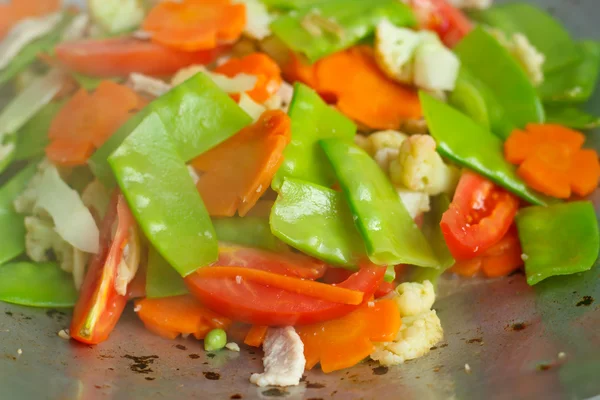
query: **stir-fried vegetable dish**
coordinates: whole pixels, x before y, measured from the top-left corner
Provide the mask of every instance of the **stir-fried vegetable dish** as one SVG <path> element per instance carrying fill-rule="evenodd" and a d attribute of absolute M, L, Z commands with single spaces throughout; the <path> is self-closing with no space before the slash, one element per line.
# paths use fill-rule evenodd
<path fill-rule="evenodd" d="M 492 5 L 490 0 L 88 0 L 86 8 L 63 7 L 60 0 L 13 0 L 0 4 L 0 90 L 8 100 L 0 108 L 0 301 L 29 306 L 74 308 L 72 320 L 59 336 L 92 345 L 108 340 L 126 307 L 131 307 L 149 332 L 170 339 L 192 335 L 209 351 L 240 351 L 240 344 L 264 349 L 264 373 L 247 374 L 255 385 L 297 386 L 305 370 L 320 367 L 325 373 L 351 367 L 367 358 L 389 367 L 424 355 L 443 338 L 442 324 L 433 307 L 438 278 L 497 279 L 522 271 L 528 285 L 591 269 L 600 249 L 597 217 L 588 196 L 597 189 L 600 177 L 599 156 L 586 140 L 600 121 L 585 105 L 596 87 L 600 66 L 600 41 L 574 39 L 558 21 L 544 11 L 524 3 Z"/>

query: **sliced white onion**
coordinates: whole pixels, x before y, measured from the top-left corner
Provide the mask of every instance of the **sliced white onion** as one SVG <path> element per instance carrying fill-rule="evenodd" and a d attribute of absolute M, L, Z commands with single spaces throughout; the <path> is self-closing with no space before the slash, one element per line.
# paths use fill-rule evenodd
<path fill-rule="evenodd" d="M 81 39 L 85 34 L 87 30 L 88 26 L 90 22 L 89 16 L 85 13 L 81 13 L 75 17 L 65 29 L 62 35 L 62 39 L 65 41 Z"/>
<path fill-rule="evenodd" d="M 141 92 L 149 94 L 158 98 L 170 90 L 171 90 L 172 86 L 161 80 L 143 74 L 137 73 L 132 73 L 129 78 L 131 85 L 136 92 Z"/>
<path fill-rule="evenodd" d="M 254 121 L 258 120 L 259 118 L 266 109 L 264 106 L 254 101 L 250 96 L 245 93 L 241 93 L 238 104 L 249 116 L 253 118 Z"/>
<path fill-rule="evenodd" d="M 88 208 L 84 205 L 78 193 L 67 185 L 61 178 L 55 166 L 49 165 L 44 171 L 38 189 L 38 195 L 35 208 L 45 210 L 52 218 L 54 223 L 56 232 L 67 242 L 79 250 L 90 253 L 97 253 L 99 249 L 99 231 L 92 215 Z"/>

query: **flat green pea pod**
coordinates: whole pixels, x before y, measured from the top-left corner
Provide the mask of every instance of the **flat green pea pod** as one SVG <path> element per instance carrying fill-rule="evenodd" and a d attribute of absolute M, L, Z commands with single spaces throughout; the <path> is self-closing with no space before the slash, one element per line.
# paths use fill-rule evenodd
<path fill-rule="evenodd" d="M 600 116 L 593 115 L 577 107 L 569 106 L 546 105 L 547 122 L 550 123 L 557 124 L 579 130 L 591 130 L 600 127 Z"/>
<path fill-rule="evenodd" d="M 188 293 L 187 288 L 183 279 L 171 265 L 151 246 L 148 255 L 148 262 L 146 274 L 146 296 L 149 298 L 159 298 L 176 296 Z"/>
<path fill-rule="evenodd" d="M 454 91 L 450 93 L 448 100 L 451 105 L 472 118 L 472 119 L 504 140 L 508 137 L 515 127 L 506 117 L 503 109 L 489 88 L 477 78 L 464 66 L 462 66 L 458 77 Z"/>
<path fill-rule="evenodd" d="M 43 156 L 45 152 L 45 147 L 49 144 L 48 131 L 53 120 L 66 101 L 51 102 L 45 106 L 26 123 L 16 134 L 16 147 L 14 157 L 14 161 L 27 160 L 37 157 Z"/>
<path fill-rule="evenodd" d="M 291 119 L 291 131 L 292 139 L 284 151 L 284 160 L 273 179 L 272 186 L 277 192 L 285 177 L 290 177 L 329 187 L 336 181 L 335 175 L 328 161 L 318 143 L 319 139 L 330 138 L 340 138 L 350 140 L 354 137 L 356 130 L 354 123 L 324 102 L 316 92 L 302 84 L 295 84 L 294 93 L 288 113 Z"/>
<path fill-rule="evenodd" d="M 25 236 L 24 217 L 16 212 L 13 205 L 15 199 L 25 188 L 30 180 L 36 172 L 36 163 L 32 163 L 18 173 L 0 188 L 0 265 L 15 258 L 24 252 L 25 248 Z"/>
<path fill-rule="evenodd" d="M 61 20 L 56 27 L 48 34 L 28 44 L 11 60 L 7 66 L 0 70 L 0 86 L 9 81 L 35 61 L 40 53 L 53 51 L 55 45 L 61 41 L 63 31 L 64 31 L 71 22 L 74 17 L 68 13 L 64 13 Z"/>
<path fill-rule="evenodd" d="M 285 250 L 287 246 L 278 239 L 271 231 L 271 227 L 267 218 L 248 216 L 243 217 L 215 218 L 212 221 L 218 240 L 222 242 L 232 243 L 277 252 Z"/>
<path fill-rule="evenodd" d="M 549 277 L 560 275 L 567 275 L 589 270 L 594 264 L 598 256 L 600 241 L 597 218 L 592 204 L 587 201 L 574 202 L 554 205 L 547 207 L 529 207 L 520 210 L 516 217 L 516 223 L 523 252 L 523 256 L 528 285 L 533 285 Z"/>
<path fill-rule="evenodd" d="M 448 210 L 450 203 L 449 195 L 443 194 L 438 196 L 433 197 L 430 202 L 430 211 L 424 214 L 423 226 L 421 230 L 431 247 L 438 260 L 439 264 L 439 268 L 427 268 L 415 267 L 411 277 L 411 281 L 424 282 L 426 279 L 435 284 L 444 271 L 454 265 L 455 261 L 448 248 L 440 227 L 440 223 L 443 213 Z"/>
<path fill-rule="evenodd" d="M 381 168 L 365 151 L 353 143 L 338 139 L 326 139 L 319 142 L 331 163 L 354 216 L 356 225 L 364 240 L 369 258 L 374 264 L 383 265 L 409 264 L 426 267 L 439 267 L 438 261 L 431 248 L 411 217 L 391 183 Z"/>
<path fill-rule="evenodd" d="M 324 0 L 262 0 L 262 2 L 268 7 L 272 9 L 285 10 L 296 10 L 300 9 L 314 6 L 324 2 Z"/>
<path fill-rule="evenodd" d="M 107 159 L 146 116 L 154 112 L 158 114 L 171 138 L 181 158 L 186 162 L 227 139 L 252 122 L 251 117 L 246 114 L 227 94 L 217 87 L 209 77 L 202 73 L 198 73 L 152 102 L 118 129 L 94 154 L 87 162 L 98 179 L 107 187 L 112 187 L 115 183 L 114 178 Z"/>
<path fill-rule="evenodd" d="M 281 186 L 270 216 L 270 224 L 273 234 L 284 242 L 304 253 L 332 264 L 354 270 L 366 255 L 366 251 L 361 237 L 355 226 L 351 212 L 342 193 L 333 190 L 313 183 L 285 177 Z"/>
<path fill-rule="evenodd" d="M 532 190 L 517 176 L 515 168 L 504 159 L 502 140 L 497 137 L 457 110 L 426 93 L 420 92 L 420 98 L 426 120 L 432 137 L 436 140 L 438 152 L 443 156 L 482 175 L 527 201 L 537 205 L 546 205 L 551 199 Z"/>
<path fill-rule="evenodd" d="M 291 49 L 297 52 L 302 53 L 312 62 L 333 53 L 349 47 L 372 33 L 379 22 L 384 18 L 398 26 L 412 26 L 416 24 L 416 20 L 409 6 L 397 0 L 330 0 L 316 3 L 284 15 L 275 20 L 271 25 L 272 32 Z"/>
<path fill-rule="evenodd" d="M 545 103 L 584 103 L 591 97 L 595 89 L 600 69 L 600 42 L 588 40 L 576 44 L 581 55 L 581 59 L 575 64 L 555 71 L 546 75 L 543 83 L 538 89 L 539 94 Z"/>
<path fill-rule="evenodd" d="M 569 33 L 562 24 L 542 9 L 527 3 L 516 2 L 507 4 L 497 5 L 485 10 L 469 12 L 469 15 L 476 20 L 490 26 L 499 29 L 509 35 L 520 33 L 526 36 L 530 43 L 545 56 L 544 71 L 549 72 L 565 67 L 577 61 L 580 55 Z"/>
<path fill-rule="evenodd" d="M 209 216 L 185 164 L 160 118 L 157 113 L 152 113 L 125 139 L 121 145 L 108 159 L 120 187 L 126 198 L 136 220 L 153 246 L 183 277 L 199 268 L 217 260 L 218 254 L 217 238 Z"/>
<path fill-rule="evenodd" d="M 492 36 L 481 27 L 477 27 L 458 43 L 454 50 L 461 60 L 461 65 L 465 66 L 492 91 L 496 99 L 503 109 L 507 118 L 516 126 L 523 127 L 528 123 L 544 121 L 544 109 L 535 89 L 523 69 L 504 47 Z"/>
<path fill-rule="evenodd" d="M 78 294 L 74 286 L 72 276 L 64 271 L 55 263 L 16 262 L 0 266 L 0 301 L 27 306 L 61 308 L 74 306 L 77 300 Z"/>

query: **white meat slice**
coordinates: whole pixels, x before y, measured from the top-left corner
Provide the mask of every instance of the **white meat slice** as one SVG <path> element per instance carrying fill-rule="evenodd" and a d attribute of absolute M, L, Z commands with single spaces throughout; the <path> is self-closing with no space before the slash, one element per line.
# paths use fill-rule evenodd
<path fill-rule="evenodd" d="M 285 327 L 281 328 L 269 328 L 263 346 L 264 353 L 263 362 L 265 372 L 260 374 L 255 372 L 250 378 L 250 382 L 262 387 L 267 386 L 291 386 L 298 385 L 304 371 L 306 362 L 304 355 L 304 346 L 299 336 L 293 327 Z"/>

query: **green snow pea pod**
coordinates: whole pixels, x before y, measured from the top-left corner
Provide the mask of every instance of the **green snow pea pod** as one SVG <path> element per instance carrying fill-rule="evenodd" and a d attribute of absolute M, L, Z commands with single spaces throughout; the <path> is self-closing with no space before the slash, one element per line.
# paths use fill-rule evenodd
<path fill-rule="evenodd" d="M 525 270 L 528 284 L 533 285 L 549 277 L 559 275 L 567 275 L 589 270 L 594 264 L 597 258 L 600 245 L 600 240 L 596 216 L 593 205 L 587 200 L 553 205 L 548 207 L 528 207 L 520 210 L 516 217 L 516 222 L 525 262 Z"/>
<path fill-rule="evenodd" d="M 314 6 L 320 4 L 325 3 L 329 0 L 261 0 L 267 7 L 274 9 L 285 10 L 296 10 Z"/>
<path fill-rule="evenodd" d="M 454 50 L 461 60 L 461 64 L 465 66 L 490 89 L 498 102 L 502 107 L 507 118 L 514 124 L 520 127 L 524 126 L 528 123 L 544 121 L 544 110 L 536 91 L 523 69 L 504 47 L 492 36 L 481 27 L 477 27 L 458 43 Z"/>
<path fill-rule="evenodd" d="M 526 36 L 530 43 L 545 56 L 544 71 L 549 72 L 570 65 L 579 59 L 580 55 L 573 40 L 568 32 L 559 21 L 543 10 L 533 5 L 525 3 L 511 3 L 494 6 L 486 10 L 470 12 L 470 16 L 482 23 L 499 29 L 509 35 L 520 33 Z"/>
<path fill-rule="evenodd" d="M 14 210 L 13 203 L 15 199 L 25 188 L 29 181 L 36 171 L 36 164 L 32 163 L 18 173 L 0 188 L 0 265 L 22 254 L 25 249 L 25 236 L 24 217 Z"/>
<path fill-rule="evenodd" d="M 52 121 L 66 101 L 59 102 L 52 102 L 46 105 L 26 123 L 16 134 L 16 147 L 14 156 L 14 160 L 27 160 L 44 155 L 45 149 L 49 142 L 48 135 L 48 131 Z"/>
<path fill-rule="evenodd" d="M 176 296 L 188 293 L 188 290 L 183 279 L 171 265 L 151 246 L 148 255 L 148 263 L 146 275 L 146 296 L 149 298 L 159 298 Z"/>
<path fill-rule="evenodd" d="M 472 118 L 472 119 L 504 140 L 508 137 L 515 127 L 506 117 L 503 109 L 490 89 L 470 72 L 465 66 L 462 66 L 458 77 L 454 91 L 449 95 L 448 100 L 451 105 Z"/>
<path fill-rule="evenodd" d="M 426 120 L 431 134 L 437 142 L 439 153 L 458 164 L 473 170 L 529 202 L 538 205 L 546 205 L 550 199 L 532 190 L 517 176 L 515 167 L 506 161 L 503 154 L 503 141 L 457 110 L 426 93 L 420 92 L 420 98 Z"/>
<path fill-rule="evenodd" d="M 55 29 L 48 34 L 32 42 L 24 47 L 9 63 L 6 67 L 0 70 L 0 86 L 12 79 L 36 60 L 39 53 L 53 51 L 55 45 L 61 41 L 63 31 L 70 23 L 73 17 L 73 16 L 68 13 L 64 13 L 61 20 L 58 24 Z"/>
<path fill-rule="evenodd" d="M 114 186 L 114 177 L 109 167 L 107 159 L 146 116 L 154 112 L 158 114 L 171 138 L 181 158 L 186 162 L 227 139 L 252 122 L 251 118 L 224 92 L 214 84 L 212 80 L 203 73 L 199 73 L 152 102 L 118 129 L 107 142 L 102 145 L 87 162 L 96 176 L 105 186 L 110 187 Z"/>
<path fill-rule="evenodd" d="M 409 264 L 426 267 L 438 267 L 439 263 L 425 238 L 405 208 L 400 198 L 386 175 L 373 159 L 361 148 L 350 142 L 338 139 L 325 139 L 320 142 L 334 170 L 355 218 L 355 222 L 364 240 L 369 258 L 375 264 L 386 265 Z"/>
<path fill-rule="evenodd" d="M 371 34 L 380 20 L 385 18 L 396 25 L 401 26 L 412 26 L 416 24 L 416 20 L 409 6 L 397 0 L 330 0 L 312 4 L 308 7 L 295 10 L 276 19 L 271 25 L 272 33 L 283 41 L 290 49 L 306 55 L 310 61 L 314 62 L 323 57 L 351 46 L 363 38 Z"/>
<path fill-rule="evenodd" d="M 588 113 L 585 111 L 573 106 L 568 106 L 546 105 L 547 122 L 561 125 L 580 130 L 588 130 L 600 127 L 600 116 L 596 116 Z"/>
<path fill-rule="evenodd" d="M 157 113 L 152 113 L 131 133 L 108 159 L 119 185 L 127 200 L 132 212 L 146 237 L 160 254 L 184 277 L 199 268 L 217 260 L 218 251 L 216 234 L 204 205 L 185 164 L 166 129 Z"/>
<path fill-rule="evenodd" d="M 73 283 L 72 275 L 65 272 L 55 263 L 16 262 L 0 266 L 0 301 L 27 306 L 60 308 L 65 307 L 73 307 L 77 300 L 78 294 Z"/>
<path fill-rule="evenodd" d="M 280 188 L 279 194 L 272 209 L 270 217 L 270 224 L 273 234 L 287 244 L 307 254 L 331 264 L 342 266 L 353 270 L 366 256 L 366 251 L 361 237 L 355 226 L 351 212 L 344 198 L 342 193 L 333 190 L 310 182 L 289 178 L 285 178 Z"/>
<path fill-rule="evenodd" d="M 267 218 L 248 216 L 243 217 L 215 218 L 212 221 L 218 240 L 224 242 L 233 243 L 245 246 L 259 248 L 272 251 L 282 251 L 286 249 L 286 245 L 279 240 L 271 231 L 270 225 Z"/>
<path fill-rule="evenodd" d="M 296 84 L 289 110 L 289 115 L 291 119 L 291 141 L 284 151 L 284 160 L 273 179 L 272 186 L 274 190 L 278 191 L 285 177 L 291 177 L 329 187 L 336 181 L 332 168 L 318 143 L 319 139 L 330 138 L 338 138 L 352 140 L 356 131 L 356 127 L 352 121 L 325 103 L 315 91 L 302 84 Z"/>
<path fill-rule="evenodd" d="M 582 103 L 588 100 L 592 95 L 595 89 L 600 69 L 600 42 L 590 40 L 586 40 L 576 44 L 582 56 L 580 60 L 575 64 L 555 71 L 546 75 L 544 81 L 538 89 L 538 92 L 545 103 Z"/>

